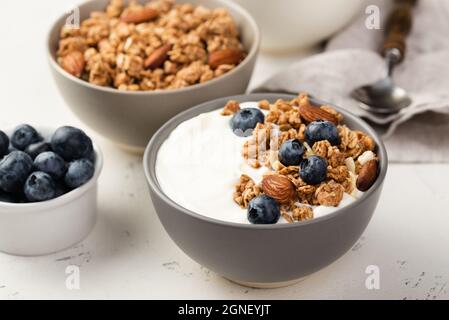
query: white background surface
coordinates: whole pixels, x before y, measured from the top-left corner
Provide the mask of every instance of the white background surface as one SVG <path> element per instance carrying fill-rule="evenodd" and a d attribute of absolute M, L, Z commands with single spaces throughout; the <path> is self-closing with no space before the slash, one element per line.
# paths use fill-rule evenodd
<path fill-rule="evenodd" d="M 52 20 L 77 1 L 0 1 L 0 37 L 2 41 L 0 55 L 2 63 L 0 81 L 0 129 L 26 122 L 33 124 L 57 126 L 67 124 L 78 126 L 86 130 L 102 147 L 105 155 L 105 167 L 100 181 L 99 204 L 99 220 L 93 232 L 84 242 L 69 250 L 45 257 L 25 258 L 0 254 L 0 299 L 64 298 L 137 298 L 222 299 L 235 298 L 251 299 L 255 298 L 280 299 L 340 298 L 435 299 L 449 298 L 449 199 L 448 195 L 449 165 L 408 165 L 392 164 L 389 169 L 382 196 L 374 217 L 362 238 L 348 253 L 335 263 L 298 284 L 287 288 L 270 290 L 250 289 L 233 284 L 198 265 L 181 252 L 168 237 L 157 219 L 146 189 L 140 158 L 123 152 L 85 127 L 73 116 L 60 97 L 51 79 L 46 60 L 44 45 L 45 34 Z M 308 53 L 303 52 L 288 55 L 274 56 L 262 55 L 258 63 L 252 86 Z M 65 285 L 67 265 L 79 265 L 81 274 L 81 290 L 68 290 Z M 380 267 L 380 290 L 366 290 L 365 285 L 365 268 L 371 264 Z M 13 13 L 21 12 L 20 20 Z"/>

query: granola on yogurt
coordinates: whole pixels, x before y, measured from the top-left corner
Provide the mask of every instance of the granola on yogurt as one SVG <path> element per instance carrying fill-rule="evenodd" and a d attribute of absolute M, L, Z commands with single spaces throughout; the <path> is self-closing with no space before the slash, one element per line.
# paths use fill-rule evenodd
<path fill-rule="evenodd" d="M 92 12 L 89 18 L 81 22 L 80 29 L 64 26 L 60 32 L 60 39 L 57 54 L 59 65 L 71 74 L 96 85 L 115 88 L 126 91 L 140 91 L 182 88 L 211 80 L 221 76 L 235 68 L 246 56 L 239 38 L 239 31 L 236 23 L 227 10 L 220 8 L 214 9 L 188 4 L 178 4 L 173 0 L 154 0 L 143 4 L 137 1 L 111 0 L 105 10 Z"/>
<path fill-rule="evenodd" d="M 313 219 L 316 207 L 339 207 L 344 198 L 345 194 L 355 198 L 357 194 L 368 190 L 376 180 L 378 171 L 378 158 L 376 154 L 376 144 L 373 138 L 361 131 L 353 130 L 343 123 L 343 116 L 334 108 L 328 105 L 318 106 L 312 104 L 306 94 L 302 93 L 290 101 L 280 99 L 274 102 L 263 100 L 258 102 L 258 108 L 241 109 L 237 101 L 228 101 L 221 114 L 225 116 L 231 116 L 231 126 L 233 130 L 237 128 L 242 131 L 235 134 L 246 137 L 242 142 L 242 155 L 248 165 L 257 170 L 264 170 L 262 181 L 257 182 L 247 175 L 242 175 L 235 187 L 234 201 L 243 208 L 247 208 L 250 217 L 252 210 L 259 210 L 265 202 L 266 207 L 273 206 L 265 199 L 276 200 L 280 214 L 289 223 Z M 274 223 L 272 222 L 260 222 L 255 215 L 253 223 Z M 254 117 L 264 120 L 249 124 Z M 257 203 L 251 204 L 259 197 L 265 197 Z M 247 132 L 246 136 L 240 132 Z"/>

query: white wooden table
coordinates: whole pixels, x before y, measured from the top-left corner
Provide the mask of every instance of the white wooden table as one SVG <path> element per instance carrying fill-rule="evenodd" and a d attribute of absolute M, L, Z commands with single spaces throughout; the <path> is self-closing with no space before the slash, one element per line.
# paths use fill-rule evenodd
<path fill-rule="evenodd" d="M 292 287 L 270 290 L 256 290 L 238 286 L 201 267 L 181 252 L 167 236 L 156 216 L 146 189 L 140 158 L 123 152 L 88 129 L 73 116 L 60 97 L 50 76 L 46 61 L 44 46 L 46 32 L 52 20 L 76 1 L 1 1 L 0 38 L 2 42 L 0 56 L 2 64 L 0 80 L 0 128 L 28 122 L 52 126 L 70 124 L 83 128 L 97 140 L 105 153 L 105 167 L 100 181 L 99 202 L 99 220 L 93 232 L 84 242 L 69 250 L 45 257 L 25 258 L 0 254 L 0 299 L 73 298 L 103 298 L 254 299 L 375 298 L 398 299 L 436 299 L 449 298 L 449 187 L 449 164 L 408 165 L 394 164 L 390 166 L 380 203 L 366 232 L 353 249 L 335 263 Z M 258 63 L 252 86 L 294 61 L 308 54 L 308 51 L 293 54 L 274 56 L 262 55 Z M 66 284 L 66 268 L 71 265 L 80 266 L 80 290 L 68 290 Z M 378 266 L 380 274 L 380 290 L 367 290 L 365 283 L 367 277 L 366 268 L 371 265 Z M 9 13 L 21 12 L 20 19 Z"/>

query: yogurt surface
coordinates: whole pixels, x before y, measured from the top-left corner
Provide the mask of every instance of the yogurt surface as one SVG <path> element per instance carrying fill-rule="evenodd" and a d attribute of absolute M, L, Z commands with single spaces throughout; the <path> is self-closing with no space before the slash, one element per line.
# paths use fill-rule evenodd
<path fill-rule="evenodd" d="M 263 166 L 259 169 L 255 169 L 246 163 L 242 155 L 242 146 L 249 137 L 239 137 L 233 133 L 230 127 L 230 116 L 222 116 L 219 110 L 201 114 L 180 124 L 170 135 L 161 146 L 157 155 L 156 168 L 156 175 L 160 186 L 164 193 L 175 202 L 183 207 L 196 213 L 223 221 L 248 224 L 247 215 L 247 210 L 239 207 L 233 200 L 234 187 L 242 174 L 248 175 L 257 183 L 261 182 L 263 174 L 270 170 Z M 313 206 L 314 218 L 328 214 L 355 201 L 356 197 L 345 193 L 343 199 L 338 207 Z M 239 104 L 241 108 L 253 107 L 257 108 L 258 102 L 247 102 Z M 282 216 L 278 223 L 286 223 Z"/>

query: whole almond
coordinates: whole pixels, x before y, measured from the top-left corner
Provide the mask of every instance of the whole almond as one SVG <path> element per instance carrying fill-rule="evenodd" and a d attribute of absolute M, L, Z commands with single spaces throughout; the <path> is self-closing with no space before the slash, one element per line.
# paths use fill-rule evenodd
<path fill-rule="evenodd" d="M 159 13 L 156 9 L 148 7 L 145 7 L 141 8 L 129 8 L 124 10 L 121 15 L 120 18 L 121 21 L 127 23 L 133 23 L 137 24 L 150 21 L 158 17 Z"/>
<path fill-rule="evenodd" d="M 376 180 L 378 171 L 378 164 L 377 160 L 373 159 L 365 163 L 360 170 L 356 183 L 357 189 L 361 191 L 366 191 L 373 185 Z"/>
<path fill-rule="evenodd" d="M 338 118 L 334 115 L 318 107 L 306 104 L 300 104 L 299 109 L 300 115 L 303 120 L 308 123 L 319 120 L 325 120 L 335 123 L 333 124 L 338 124 Z"/>
<path fill-rule="evenodd" d="M 153 52 L 144 62 L 145 69 L 146 68 L 154 69 L 163 65 L 163 63 L 167 60 L 168 54 L 172 47 L 171 44 L 166 44 L 153 51 Z"/>
<path fill-rule="evenodd" d="M 62 57 L 60 61 L 61 67 L 69 73 L 79 78 L 82 74 L 84 70 L 85 64 L 84 56 L 82 52 L 78 51 L 73 51 Z"/>
<path fill-rule="evenodd" d="M 209 66 L 213 69 L 214 69 L 224 64 L 235 65 L 239 63 L 243 58 L 243 53 L 241 50 L 235 49 L 223 49 L 221 50 L 215 51 L 211 53 L 210 53 L 208 61 Z"/>
<path fill-rule="evenodd" d="M 265 194 L 273 198 L 277 201 L 282 204 L 287 203 L 294 199 L 296 195 L 295 187 L 291 181 L 286 177 L 281 175 L 275 174 L 271 174 L 273 175 L 268 175 L 263 178 L 262 185 L 262 189 Z"/>

